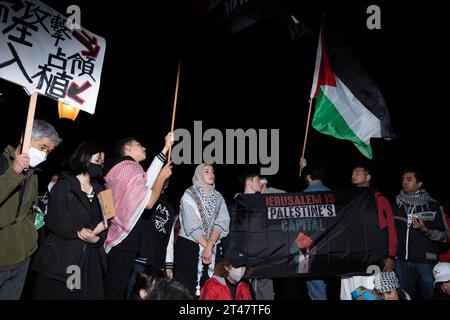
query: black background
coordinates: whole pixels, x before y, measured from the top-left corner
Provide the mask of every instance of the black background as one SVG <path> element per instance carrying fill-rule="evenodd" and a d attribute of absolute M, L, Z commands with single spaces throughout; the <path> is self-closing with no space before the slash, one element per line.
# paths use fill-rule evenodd
<path fill-rule="evenodd" d="M 128 135 L 136 136 L 148 149 L 148 160 L 163 147 L 163 137 L 170 129 L 177 65 L 179 58 L 183 57 L 176 127 L 192 129 L 194 120 L 202 120 L 204 129 L 265 128 L 280 128 L 280 171 L 269 180 L 273 186 L 290 191 L 300 191 L 306 186 L 298 176 L 298 162 L 302 148 L 315 55 L 317 37 L 323 11 L 339 31 L 349 46 L 361 60 L 367 71 L 377 82 L 385 98 L 398 139 L 392 141 L 372 140 L 373 153 L 374 185 L 392 200 L 401 188 L 401 168 L 411 165 L 421 166 L 426 173 L 425 187 L 440 200 L 450 199 L 447 184 L 450 177 L 446 153 L 448 148 L 447 91 L 448 66 L 446 45 L 448 30 L 444 1 L 314 1 L 282 0 L 283 4 L 315 33 L 312 40 L 292 41 L 286 29 L 274 21 L 260 23 L 236 35 L 228 36 L 208 30 L 191 39 L 186 26 L 191 10 L 188 1 L 130 1 L 126 2 L 74 0 L 46 0 L 45 3 L 64 14 L 68 5 L 77 4 L 81 7 L 83 27 L 105 38 L 107 45 L 100 90 L 95 115 L 80 112 L 76 121 L 58 119 L 56 102 L 46 97 L 39 96 L 36 117 L 47 120 L 57 128 L 64 140 L 44 164 L 41 185 L 45 186 L 62 161 L 80 141 L 100 138 L 110 149 L 118 138 Z M 365 159 L 351 143 L 323 135 L 311 128 L 305 157 L 311 161 L 321 160 L 328 168 L 327 184 L 333 188 L 349 187 L 352 165 Z M 21 87 L 0 79 L 0 148 L 17 142 L 25 124 L 29 98 Z M 52 310 L 51 314 L 65 315 L 78 311 L 85 316 L 104 316 L 108 310 L 128 316 L 137 312 L 144 314 L 161 313 L 172 318 L 184 303 L 164 302 L 128 305 L 114 304 L 99 308 L 97 304 L 87 302 L 76 305 L 47 305 L 39 303 L 39 310 Z M 228 201 L 239 189 L 237 174 L 243 166 L 216 165 L 216 185 Z M 319 308 L 304 303 L 298 307 L 287 301 L 275 301 L 272 315 L 310 312 L 316 316 L 324 312 L 348 311 L 345 303 L 335 304 L 335 308 Z M 190 185 L 195 165 L 175 166 L 169 189 L 172 202 L 177 205 L 184 189 Z M 381 30 L 367 30 L 367 7 L 373 3 L 381 7 Z M 352 314 L 386 313 L 392 310 L 372 304 L 351 304 Z M 401 306 L 403 312 L 417 313 L 425 309 L 397 304 Z M 14 306 L 14 313 L 32 309 Z"/>
<path fill-rule="evenodd" d="M 46 97 L 39 96 L 36 118 L 45 119 L 54 124 L 64 141 L 41 167 L 45 170 L 41 184 L 46 185 L 49 178 L 58 169 L 61 162 L 79 142 L 88 139 L 101 139 L 110 149 L 118 138 L 133 135 L 146 147 L 149 160 L 163 147 L 163 137 L 170 129 L 178 59 L 182 56 L 182 67 L 175 127 L 192 130 L 194 120 L 203 120 L 203 131 L 209 128 L 227 129 L 248 128 L 280 129 L 280 168 L 277 175 L 268 179 L 274 187 L 291 191 L 300 191 L 306 186 L 298 176 L 298 161 L 302 150 L 318 33 L 323 11 L 378 84 L 386 100 L 398 139 L 390 141 L 372 138 L 374 175 L 374 185 L 392 199 L 401 188 L 401 171 L 404 166 L 417 165 L 423 168 L 426 174 L 425 188 L 441 201 L 448 197 L 447 141 L 446 94 L 447 63 L 445 45 L 447 30 L 443 2 L 371 1 L 282 1 L 284 5 L 315 33 L 311 39 L 292 41 L 287 30 L 277 21 L 261 22 L 237 34 L 229 36 L 192 23 L 196 17 L 188 1 L 159 1 L 120 3 L 97 1 L 44 1 L 61 13 L 65 13 L 67 5 L 76 4 L 81 7 L 81 22 L 84 28 L 105 38 L 107 45 L 100 90 L 95 115 L 81 112 L 75 122 L 58 118 L 56 102 Z M 352 167 L 365 159 L 351 143 L 320 134 L 311 128 L 306 153 L 307 160 L 323 162 L 329 169 L 326 184 L 333 188 L 349 187 Z M 0 92 L 4 93 L 1 105 L 0 147 L 16 143 L 24 126 L 28 104 L 28 95 L 18 86 L 0 79 Z M 244 166 L 216 165 L 216 187 L 229 200 L 239 189 L 237 174 Z M 172 202 L 177 205 L 184 189 L 190 185 L 195 165 L 175 166 L 169 189 Z M 366 8 L 373 3 L 381 7 L 381 30 L 368 30 Z M 203 31 L 191 34 L 192 25 Z"/>

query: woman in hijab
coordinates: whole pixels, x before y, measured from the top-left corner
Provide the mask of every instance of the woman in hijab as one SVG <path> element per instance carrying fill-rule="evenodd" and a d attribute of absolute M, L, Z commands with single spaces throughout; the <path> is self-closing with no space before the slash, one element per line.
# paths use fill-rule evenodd
<path fill-rule="evenodd" d="M 220 240 L 228 235 L 230 218 L 224 198 L 215 188 L 215 178 L 213 166 L 206 164 L 201 164 L 196 168 L 193 180 L 193 185 L 185 191 L 180 203 L 180 229 L 179 236 L 175 244 L 174 257 L 175 277 L 180 282 L 194 295 L 199 296 L 201 287 L 206 280 L 213 275 L 215 263 L 215 258 L 216 246 Z"/>

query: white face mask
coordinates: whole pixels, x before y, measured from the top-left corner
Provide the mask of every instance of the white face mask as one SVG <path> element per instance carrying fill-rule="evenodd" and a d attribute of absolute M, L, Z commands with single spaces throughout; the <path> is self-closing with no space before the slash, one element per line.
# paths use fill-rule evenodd
<path fill-rule="evenodd" d="M 41 151 L 35 148 L 30 146 L 30 148 L 28 152 L 30 159 L 30 167 L 35 167 L 37 166 L 41 163 L 45 161 L 47 157 L 47 153 L 43 151 Z"/>
<path fill-rule="evenodd" d="M 52 188 L 56 183 L 56 182 L 51 181 L 48 185 L 48 191 L 50 192 Z"/>
<path fill-rule="evenodd" d="M 229 273 L 229 278 L 237 283 L 240 282 L 245 273 L 246 269 L 246 267 L 241 267 L 237 268 L 231 267 L 231 268 L 228 273 Z"/>

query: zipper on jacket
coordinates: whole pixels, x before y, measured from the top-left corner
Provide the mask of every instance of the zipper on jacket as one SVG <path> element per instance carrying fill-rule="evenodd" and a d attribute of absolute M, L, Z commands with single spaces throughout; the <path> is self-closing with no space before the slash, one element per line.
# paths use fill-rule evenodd
<path fill-rule="evenodd" d="M 409 207 L 407 210 L 405 206 L 405 210 L 407 214 L 407 223 L 406 242 L 406 249 L 405 260 L 408 260 L 409 252 L 409 236 L 411 225 L 412 225 L 413 215 L 416 206 L 412 206 L 414 207 Z"/>
<path fill-rule="evenodd" d="M 406 249 L 405 260 L 408 260 L 409 248 L 409 234 L 410 228 L 411 227 L 407 226 L 406 239 Z"/>

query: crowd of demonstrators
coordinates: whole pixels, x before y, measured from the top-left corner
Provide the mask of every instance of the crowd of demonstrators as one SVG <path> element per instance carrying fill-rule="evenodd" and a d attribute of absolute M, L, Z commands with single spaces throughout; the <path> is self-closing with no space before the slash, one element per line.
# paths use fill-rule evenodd
<path fill-rule="evenodd" d="M 52 150 L 62 142 L 58 134 L 52 125 L 42 120 L 34 120 L 32 128 L 31 145 L 28 153 L 21 153 L 21 143 L 16 147 L 8 146 L 0 156 L 0 289 L 0 300 L 10 299 L 15 300 L 20 298 L 23 288 L 32 254 L 37 250 L 38 245 L 37 240 L 38 234 L 34 224 L 35 215 L 32 207 L 38 203 L 38 180 L 36 172 L 37 166 L 44 161 Z"/>
<path fill-rule="evenodd" d="M 50 124 L 41 120 L 34 120 L 30 151 L 22 154 L 20 143 L 16 148 L 8 146 L 0 158 L 0 299 L 20 299 L 28 273 L 32 281 L 27 281 L 31 299 L 60 299 L 81 300 L 108 299 L 167 300 L 173 299 L 232 300 L 274 300 L 274 288 L 272 279 L 251 279 L 246 253 L 227 238 L 239 211 L 238 205 L 241 194 L 237 194 L 228 207 L 220 192 L 216 190 L 214 168 L 209 163 L 196 166 L 191 186 L 186 189 L 181 199 L 179 211 L 169 202 L 164 191 L 172 172 L 171 163 L 166 164 L 166 155 L 174 140 L 172 132 L 166 136 L 164 147 L 145 172 L 140 163 L 146 159 L 146 149 L 134 138 L 125 138 L 116 143 L 115 157 L 105 157 L 105 150 L 97 142 L 87 141 L 79 144 L 69 157 L 67 170 L 55 175 L 49 182 L 47 202 L 42 210 L 38 205 L 37 167 L 62 140 Z M 385 254 L 378 275 L 343 276 L 341 280 L 341 299 L 368 300 L 450 299 L 449 205 L 442 206 L 423 189 L 423 174 L 418 169 L 406 169 L 402 177 L 402 189 L 392 205 L 379 191 L 372 189 L 377 210 L 379 229 L 385 237 Z M 323 184 L 325 168 L 317 164 L 306 166 L 306 159 L 300 161 L 308 187 L 302 192 L 321 192 L 331 190 Z M 267 179 L 247 171 L 241 178 L 243 194 L 282 193 L 286 191 L 269 187 Z M 306 277 L 306 283 L 310 300 L 326 300 L 328 277 L 319 279 Z M 360 164 L 353 169 L 351 181 L 356 188 L 371 188 L 372 174 L 370 167 Z M 111 189 L 115 207 L 115 217 L 106 222 L 98 196 L 105 188 Z"/>
<path fill-rule="evenodd" d="M 220 192 L 215 189 L 215 178 L 214 169 L 211 165 L 205 164 L 201 164 L 196 167 L 192 181 L 193 185 L 184 191 L 180 205 L 180 213 L 179 218 L 181 227 L 178 238 L 175 244 L 174 253 L 174 267 L 176 271 L 175 278 L 187 288 L 192 295 L 199 296 L 201 287 L 206 280 L 213 275 L 215 263 L 216 246 L 218 241 L 228 235 L 229 231 L 230 216 L 224 199 Z"/>

